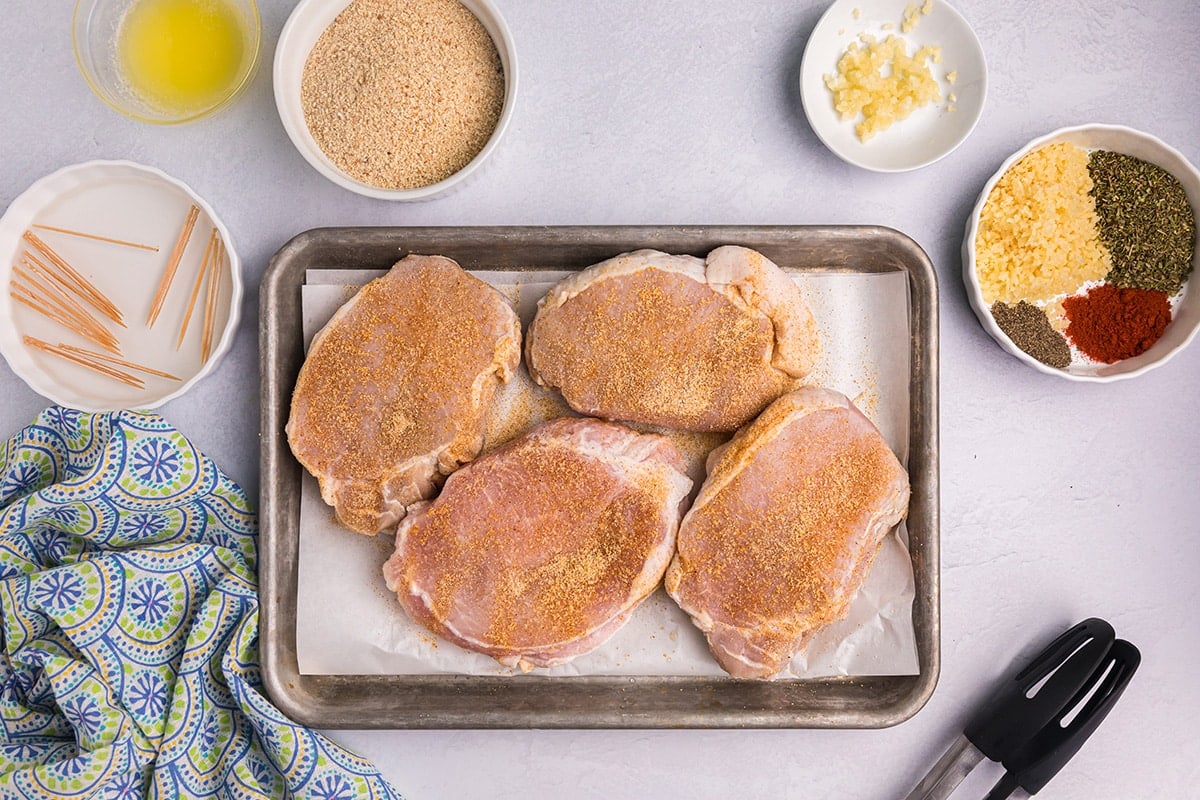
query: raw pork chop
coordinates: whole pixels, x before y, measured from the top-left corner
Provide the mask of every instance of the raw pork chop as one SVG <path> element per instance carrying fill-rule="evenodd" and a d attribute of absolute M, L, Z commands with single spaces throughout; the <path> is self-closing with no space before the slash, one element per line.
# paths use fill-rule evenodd
<path fill-rule="evenodd" d="M 479 453 L 483 443 L 482 422 L 498 384 L 509 381 L 520 361 L 521 323 L 503 295 L 444 257 L 410 255 L 396 264 L 388 274 L 365 285 L 315 337 L 295 386 L 287 434 L 295 457 L 319 480 L 323 500 L 334 506 L 340 523 L 359 533 L 374 534 L 396 524 L 409 504 L 431 495 L 442 477 Z"/>
<path fill-rule="evenodd" d="M 819 628 L 843 617 L 867 573 L 882 540 L 906 513 L 909 494 L 907 474 L 874 426 L 842 395 L 825 389 L 807 388 L 784 395 L 726 445 L 709 455 L 709 474 L 694 504 L 681 525 L 677 553 L 666 575 L 666 590 L 707 636 L 709 645 L 721 666 L 734 677 L 769 678 L 778 673 Z"/>
<path fill-rule="evenodd" d="M 531 375 L 541 385 L 559 389 L 570 406 L 583 414 L 696 431 L 732 431 L 751 420 L 770 402 L 793 387 L 813 367 L 819 350 L 815 325 L 799 288 L 780 268 L 756 251 L 727 245 L 711 252 L 706 260 L 643 249 L 595 265 L 559 283 L 541 301 L 527 338 L 527 362 Z"/>
<path fill-rule="evenodd" d="M 527 669 L 561 664 L 602 644 L 625 623 L 639 604 L 655 589 L 672 556 L 679 520 L 691 486 L 678 451 L 665 436 L 637 433 L 621 425 L 592 419 L 564 418 L 546 423 L 472 462 L 451 476 L 435 501 L 414 505 L 397 530 L 395 552 L 383 567 L 387 584 L 414 621 L 462 647 L 490 655 L 503 664 Z"/>

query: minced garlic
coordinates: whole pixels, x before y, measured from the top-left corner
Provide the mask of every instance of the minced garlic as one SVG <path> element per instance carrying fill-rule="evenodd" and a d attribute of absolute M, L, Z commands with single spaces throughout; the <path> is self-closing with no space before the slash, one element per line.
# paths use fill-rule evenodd
<path fill-rule="evenodd" d="M 823 80 L 833 95 L 835 109 L 843 119 L 853 119 L 861 113 L 864 119 L 854 127 L 858 138 L 865 142 L 894 123 L 906 118 L 915 110 L 941 99 L 940 89 L 926 62 L 940 63 L 941 47 L 923 45 L 910 57 L 905 39 L 890 35 L 881 42 L 865 33 L 858 36 L 863 46 L 853 41 L 837 63 L 837 75 L 826 75 Z"/>
<path fill-rule="evenodd" d="M 909 3 L 904 12 L 901 25 L 901 29 L 903 33 L 909 33 L 914 30 L 921 15 L 929 15 L 932 10 L 932 0 L 927 0 L 924 4 L 918 7 L 915 3 Z"/>

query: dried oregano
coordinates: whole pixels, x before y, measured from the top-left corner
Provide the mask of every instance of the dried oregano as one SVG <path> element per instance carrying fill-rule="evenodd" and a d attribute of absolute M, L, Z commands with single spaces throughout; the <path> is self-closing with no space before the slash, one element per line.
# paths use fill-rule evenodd
<path fill-rule="evenodd" d="M 1108 282 L 1122 287 L 1155 290 L 1171 295 L 1178 292 L 1192 270 L 1196 233 L 1196 220 L 1183 188 L 1176 178 L 1158 166 L 1134 157 L 1109 151 L 1097 150 L 1090 154 L 1088 167 L 1093 183 L 1092 193 L 1099 219 L 1099 235 L 1111 252 L 1113 266 L 1106 278 Z"/>

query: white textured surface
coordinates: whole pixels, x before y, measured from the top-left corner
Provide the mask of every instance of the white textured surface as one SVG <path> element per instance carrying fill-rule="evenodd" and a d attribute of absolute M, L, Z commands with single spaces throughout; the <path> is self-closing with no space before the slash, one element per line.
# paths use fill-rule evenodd
<path fill-rule="evenodd" d="M 0 203 L 5 205 L 35 179 L 65 164 L 92 158 L 130 158 L 162 168 L 191 184 L 227 221 L 244 260 L 248 288 L 240 336 L 217 372 L 163 412 L 252 492 L 257 491 L 257 281 L 270 255 L 296 233 L 314 226 L 355 224 L 688 223 L 881 223 L 904 230 L 926 247 L 941 276 L 943 673 L 928 707 L 910 722 L 889 731 L 643 732 L 343 732 L 336 737 L 376 760 L 411 800 L 430 798 L 902 797 L 948 743 L 995 681 L 1051 634 L 1087 615 L 1104 616 L 1144 651 L 1143 666 L 1108 721 L 1040 798 L 1192 798 L 1200 781 L 1199 732 L 1200 594 L 1200 427 L 1200 346 L 1193 346 L 1159 371 L 1114 385 L 1076 385 L 1037 373 L 1002 352 L 977 324 L 962 290 L 958 250 L 967 215 L 983 182 L 1009 153 L 1040 133 L 1086 121 L 1117 122 L 1152 132 L 1200 163 L 1200 5 L 1178 0 L 1109 3 L 964 0 L 956 4 L 984 44 L 991 77 L 987 107 L 973 136 L 945 160 L 912 174 L 878 175 L 848 166 L 824 150 L 804 121 L 795 86 L 805 38 L 824 9 L 821 2 L 690 0 L 581 4 L 534 0 L 500 2 L 521 54 L 523 92 L 502 145 L 468 186 L 443 199 L 402 207 L 353 195 L 322 179 L 291 147 L 276 116 L 265 68 L 237 104 L 219 117 L 180 128 L 151 128 L 119 117 L 91 96 L 71 61 L 68 2 L 7 2 L 0 70 Z M 29 421 L 46 403 L 0 365 L 0 427 L 6 435 Z M 290 5 L 282 0 L 263 0 L 265 62 Z"/>

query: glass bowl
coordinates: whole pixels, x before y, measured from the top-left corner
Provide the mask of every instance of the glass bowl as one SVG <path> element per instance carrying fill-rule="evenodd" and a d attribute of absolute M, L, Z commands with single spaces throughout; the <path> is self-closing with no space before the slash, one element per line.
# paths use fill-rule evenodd
<path fill-rule="evenodd" d="M 235 75 L 224 90 L 199 104 L 167 108 L 143 97 L 131 86 L 122 69 L 118 49 L 121 27 L 131 9 L 143 3 L 156 3 L 164 0 L 76 0 L 72 29 L 73 47 L 77 65 L 93 93 L 116 111 L 134 120 L 156 124 L 177 124 L 207 116 L 231 102 L 249 83 L 258 65 L 261 34 L 261 22 L 255 0 L 220 0 L 232 13 L 242 37 L 242 54 Z"/>

